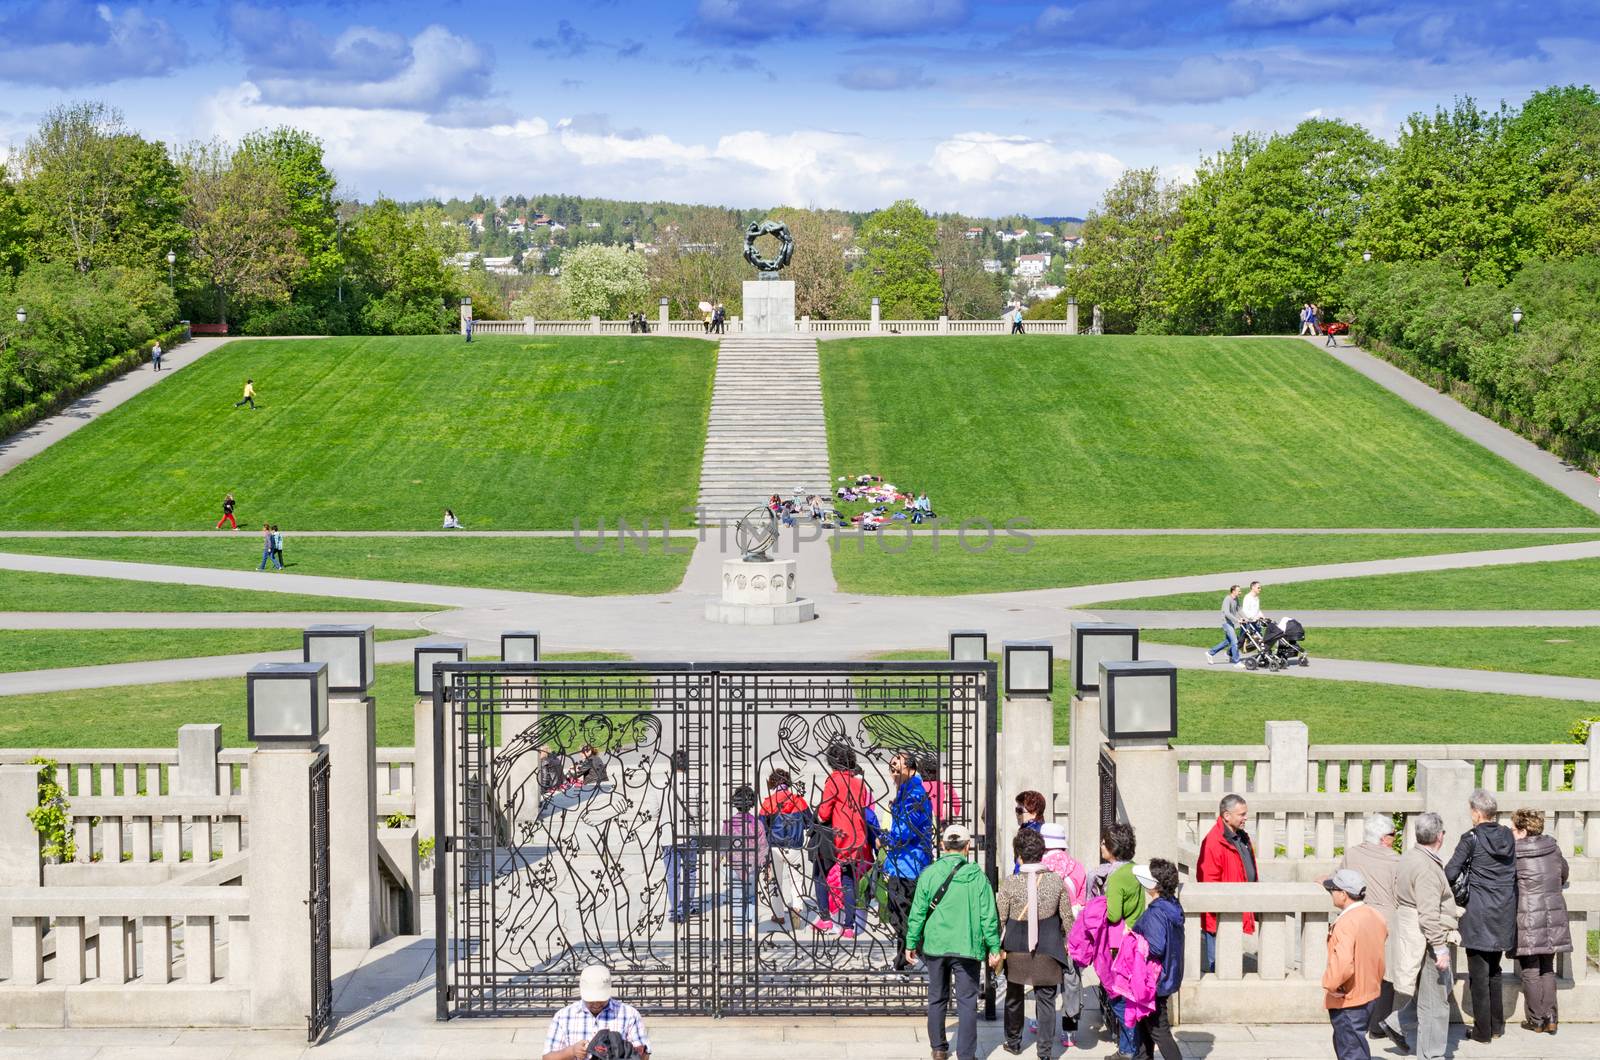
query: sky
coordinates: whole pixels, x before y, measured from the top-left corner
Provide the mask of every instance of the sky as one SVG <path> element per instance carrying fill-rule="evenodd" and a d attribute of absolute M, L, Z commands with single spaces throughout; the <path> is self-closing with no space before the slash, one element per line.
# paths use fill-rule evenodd
<path fill-rule="evenodd" d="M 778 204 L 869 209 L 909 196 L 930 210 L 978 214 L 1084 215 L 1124 167 L 1155 166 L 1177 180 L 1241 131 L 1286 131 L 1308 116 L 1342 117 L 1392 140 L 1405 116 L 1463 95 L 1515 104 L 1545 85 L 1595 81 L 1600 0 L 1060 0 L 585 0 L 0 0 L 0 145 L 20 146 L 45 110 L 72 99 L 101 99 L 121 109 L 132 128 L 172 144 L 287 124 L 318 134 L 345 193 L 362 199 L 558 193 L 758 208 Z"/>

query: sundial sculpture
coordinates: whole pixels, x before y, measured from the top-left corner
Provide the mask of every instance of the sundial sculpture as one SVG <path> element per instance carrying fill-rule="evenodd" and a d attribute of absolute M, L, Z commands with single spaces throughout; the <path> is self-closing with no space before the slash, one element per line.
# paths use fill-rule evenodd
<path fill-rule="evenodd" d="M 780 271 L 791 263 L 795 246 L 789 227 L 781 220 L 769 219 L 749 224 L 744 231 L 744 258 L 759 272 L 759 279 L 745 281 L 742 286 L 742 318 L 738 326 L 742 333 L 792 337 L 796 332 L 794 280 L 780 279 Z M 758 250 L 758 242 L 769 238 L 777 240 L 776 252 L 769 257 Z"/>
<path fill-rule="evenodd" d="M 742 554 L 742 561 L 748 563 L 772 563 L 771 550 L 776 544 L 779 531 L 778 520 L 774 513 L 766 507 L 755 507 L 739 519 L 735 528 L 735 542 Z"/>

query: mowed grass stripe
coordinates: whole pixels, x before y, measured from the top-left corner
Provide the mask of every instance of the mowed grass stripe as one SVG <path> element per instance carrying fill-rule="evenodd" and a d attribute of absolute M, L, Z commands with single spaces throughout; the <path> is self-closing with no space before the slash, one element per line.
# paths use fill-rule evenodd
<path fill-rule="evenodd" d="M 457 338 L 346 338 L 230 344 L 110 412 L 0 479 L 0 527 L 66 529 L 185 529 L 215 524 L 223 492 L 235 491 L 241 525 L 257 527 L 264 521 L 315 529 L 415 529 L 437 527 L 447 505 L 471 528 L 568 528 L 576 517 L 585 522 L 674 518 L 684 524 L 696 494 L 715 360 L 715 348 L 703 343 L 576 337 L 488 337 L 468 347 Z M 255 378 L 261 409 L 232 408 L 246 377 Z"/>
<path fill-rule="evenodd" d="M 1236 571 L 1253 571 L 1270 583 L 1272 568 L 1530 547 L 1586 540 L 1573 534 L 1392 534 L 1203 536 L 1197 535 L 1037 536 L 1023 553 L 1024 539 L 998 533 L 992 540 L 977 532 L 960 539 L 953 531 L 935 539 L 882 530 L 876 535 L 840 537 L 833 559 L 834 577 L 843 591 L 885 595 L 937 595 L 1020 591 Z"/>
<path fill-rule="evenodd" d="M 1469 611 L 1600 610 L 1600 558 L 1551 562 L 1497 565 L 1453 570 L 1318 580 L 1273 585 L 1268 576 L 1263 594 L 1264 607 L 1270 614 L 1291 613 L 1295 610 L 1436 610 Z M 1096 603 L 1096 610 L 1216 610 L 1220 603 L 1220 592 L 1179 594 Z"/>
<path fill-rule="evenodd" d="M 650 538 L 641 552 L 639 542 L 611 536 L 585 539 L 586 552 L 579 550 L 572 538 L 492 538 L 440 535 L 412 538 L 352 538 L 296 537 L 291 529 L 285 533 L 285 573 L 576 595 L 631 594 L 669 592 L 681 582 L 695 542 L 692 538 L 673 538 L 670 552 L 659 535 Z M 250 534 L 221 533 L 211 537 L 0 538 L 0 550 L 31 554 L 236 570 L 255 570 L 261 558 L 260 531 Z"/>
<path fill-rule="evenodd" d="M 228 655 L 299 650 L 303 645 L 303 629 L 129 629 L 0 631 L 0 673 Z M 425 629 L 410 630 L 375 630 L 377 642 L 427 637 Z"/>
<path fill-rule="evenodd" d="M 433 612 L 442 608 L 423 604 L 219 588 L 0 569 L 0 612 L 258 612 L 317 612 L 322 611 L 401 612 Z"/>
<path fill-rule="evenodd" d="M 833 474 L 880 473 L 903 489 L 926 490 L 945 520 L 1022 518 L 1040 527 L 1254 527 L 1600 525 L 1600 518 L 1305 343 L 1299 341 L 1125 336 L 1068 338 L 1036 336 L 863 339 L 824 343 L 820 350 Z"/>

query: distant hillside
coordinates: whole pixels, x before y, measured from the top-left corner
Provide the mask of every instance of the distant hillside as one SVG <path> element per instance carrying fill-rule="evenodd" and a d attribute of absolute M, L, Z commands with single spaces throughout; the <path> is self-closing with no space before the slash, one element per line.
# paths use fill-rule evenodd
<path fill-rule="evenodd" d="M 1073 216 L 1044 216 L 1032 218 L 1035 222 L 1048 225 L 1076 224 L 1080 225 L 1084 222 L 1084 218 Z"/>

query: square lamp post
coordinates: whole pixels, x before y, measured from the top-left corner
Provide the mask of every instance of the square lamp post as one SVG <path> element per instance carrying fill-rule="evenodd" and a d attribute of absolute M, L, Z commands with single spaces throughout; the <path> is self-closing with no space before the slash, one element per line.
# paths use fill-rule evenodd
<path fill-rule="evenodd" d="M 328 663 L 314 662 L 258 664 L 247 672 L 247 722 L 248 738 L 259 745 L 269 745 L 313 748 L 322 742 L 328 723 Z"/>
<path fill-rule="evenodd" d="M 540 632 L 532 630 L 503 632 L 501 636 L 501 662 L 529 663 L 540 661 L 541 641 Z"/>
<path fill-rule="evenodd" d="M 1053 645 L 1047 641 L 1007 641 L 1002 644 L 1004 672 L 1004 695 L 1010 697 L 1046 698 L 1051 694 L 1053 683 Z"/>
<path fill-rule="evenodd" d="M 365 693 L 375 681 L 375 634 L 373 626 L 339 625 L 315 625 L 305 629 L 303 637 L 303 658 L 306 663 L 326 662 L 328 669 L 328 690 L 333 693 Z"/>
<path fill-rule="evenodd" d="M 417 645 L 414 651 L 414 692 L 418 697 L 432 696 L 434 688 L 434 665 L 441 663 L 466 661 L 468 648 L 466 641 L 433 641 Z"/>
<path fill-rule="evenodd" d="M 1139 630 L 1137 626 L 1116 623 L 1096 622 L 1085 622 L 1071 624 L 1071 656 L 1074 695 L 1081 697 L 1098 691 L 1099 666 L 1102 661 L 1137 660 L 1139 656 L 1138 648 Z"/>
<path fill-rule="evenodd" d="M 986 661 L 988 657 L 988 636 L 985 630 L 953 630 L 948 633 L 948 658 L 952 661 Z"/>
<path fill-rule="evenodd" d="M 1100 718 L 1102 730 L 1112 746 L 1165 745 L 1177 736 L 1178 699 L 1176 666 L 1168 662 L 1110 660 L 1099 663 Z"/>

